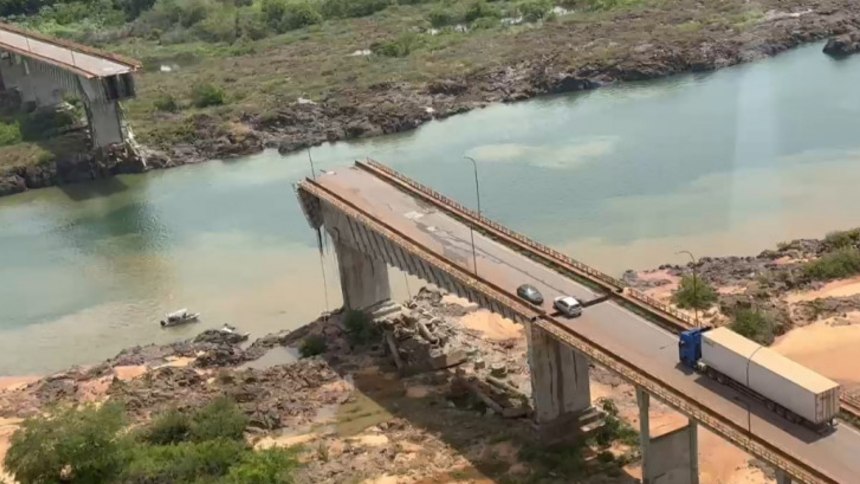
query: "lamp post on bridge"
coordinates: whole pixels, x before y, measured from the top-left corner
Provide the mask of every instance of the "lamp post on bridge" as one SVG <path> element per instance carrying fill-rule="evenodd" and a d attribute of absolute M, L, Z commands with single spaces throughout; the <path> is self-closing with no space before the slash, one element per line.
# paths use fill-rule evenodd
<path fill-rule="evenodd" d="M 697 328 L 701 327 L 699 320 L 698 312 L 699 296 L 699 287 L 697 273 L 697 261 L 695 257 L 691 252 L 686 250 L 676 252 L 676 254 L 685 254 L 689 255 L 692 263 L 693 283 L 694 287 L 693 290 L 694 306 L 695 323 Z"/>
<path fill-rule="evenodd" d="M 475 186 L 476 192 L 477 206 L 477 210 L 479 218 L 481 217 L 481 208 L 480 199 L 479 182 L 477 166 L 475 159 L 469 156 L 463 156 L 472 163 L 474 171 Z M 477 277 L 477 262 L 475 245 L 474 238 L 474 231 L 470 224 L 470 235 L 472 247 L 474 273 Z"/>

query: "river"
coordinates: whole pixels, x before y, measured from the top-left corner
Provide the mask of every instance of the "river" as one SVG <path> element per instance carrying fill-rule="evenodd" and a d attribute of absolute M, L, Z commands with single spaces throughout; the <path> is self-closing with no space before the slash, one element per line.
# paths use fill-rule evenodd
<path fill-rule="evenodd" d="M 482 210 L 489 216 L 610 273 L 685 260 L 675 252 L 688 249 L 698 256 L 752 254 L 789 238 L 819 236 L 830 230 L 860 225 L 856 209 L 860 204 L 860 57 L 834 62 L 813 44 L 764 61 L 718 71 L 492 107 L 431 123 L 411 133 L 313 148 L 312 154 L 318 170 L 343 166 L 358 158 L 373 157 L 473 207 L 476 199 L 472 167 L 462 156 L 474 156 L 479 167 Z M 336 265 L 330 255 L 321 262 L 315 239 L 296 202 L 291 184 L 310 173 L 307 152 L 285 157 L 270 150 L 254 156 L 65 187 L 39 190 L 0 199 L 0 375 L 45 373 L 73 364 L 95 362 L 131 345 L 171 341 L 228 322 L 257 336 L 283 328 L 293 328 L 340 304 Z M 163 331 L 156 323 L 165 312 L 183 307 L 204 313 L 201 324 Z M 391 272 L 397 298 L 416 291 L 420 283 Z"/>

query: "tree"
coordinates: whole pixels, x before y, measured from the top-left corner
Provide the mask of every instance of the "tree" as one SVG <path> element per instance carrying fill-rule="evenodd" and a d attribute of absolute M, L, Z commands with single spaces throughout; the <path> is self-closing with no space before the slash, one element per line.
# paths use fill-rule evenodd
<path fill-rule="evenodd" d="M 21 484 L 57 482 L 63 481 L 87 484 L 97 484 L 111 481 L 123 469 L 125 441 L 119 434 L 124 425 L 123 410 L 119 405 L 108 403 L 98 407 L 90 405 L 78 410 L 71 408 L 60 408 L 50 417 L 36 417 L 26 420 L 12 437 L 10 447 L 5 459 L 5 466 Z"/>
<path fill-rule="evenodd" d="M 698 309 L 702 310 L 710 308 L 717 300 L 717 293 L 712 287 L 700 278 L 695 278 L 691 276 L 684 276 L 681 281 L 678 289 L 673 295 L 673 300 L 680 308 L 689 309 Z"/>
<path fill-rule="evenodd" d="M 752 309 L 739 309 L 734 316 L 734 320 L 729 326 L 733 331 L 747 338 L 764 345 L 768 345 L 774 341 L 774 323 L 762 312 Z"/>

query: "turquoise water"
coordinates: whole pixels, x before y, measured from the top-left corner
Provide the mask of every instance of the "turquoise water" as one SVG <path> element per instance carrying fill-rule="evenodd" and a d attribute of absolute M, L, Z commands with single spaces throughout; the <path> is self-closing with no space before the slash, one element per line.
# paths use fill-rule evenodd
<path fill-rule="evenodd" d="M 763 61 L 710 73 L 492 107 L 429 124 L 411 133 L 313 148 L 312 154 L 318 170 L 346 165 L 355 159 L 373 157 L 472 206 L 475 198 L 471 164 L 462 158 L 465 154 L 478 160 L 483 212 L 496 219 L 610 273 L 682 261 L 674 252 L 685 248 L 700 256 L 755 253 L 787 238 L 820 235 L 829 230 L 859 225 L 860 185 L 860 56 L 837 62 L 821 54 L 818 44 Z M 109 356 L 128 345 L 170 341 L 228 321 L 256 335 L 295 326 L 340 303 L 332 258 L 325 258 L 325 282 L 315 240 L 296 203 L 291 184 L 310 173 L 306 152 L 284 157 L 269 151 L 240 160 L 220 161 L 87 184 L 41 190 L 0 199 L 0 374 L 40 373 Z M 200 325 L 165 331 L 156 325 L 163 313 L 186 306 L 204 314 Z M 391 273 L 398 297 L 417 290 L 419 282 Z"/>

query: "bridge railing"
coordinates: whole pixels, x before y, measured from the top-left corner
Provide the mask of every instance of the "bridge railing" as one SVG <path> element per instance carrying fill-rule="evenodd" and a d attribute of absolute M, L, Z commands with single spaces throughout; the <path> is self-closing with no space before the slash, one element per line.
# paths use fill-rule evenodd
<path fill-rule="evenodd" d="M 509 237 L 514 239 L 538 252 L 543 253 L 572 266 L 616 290 L 623 290 L 627 285 L 620 280 L 591 267 L 539 242 L 533 240 L 512 230 L 507 227 L 480 214 L 452 199 L 374 160 L 368 160 L 364 162 L 356 162 L 360 164 L 365 163 L 374 169 L 380 171 L 422 193 L 469 216 L 484 225 Z"/>
<path fill-rule="evenodd" d="M 537 252 L 544 254 L 557 261 L 562 262 L 575 268 L 582 273 L 616 291 L 624 291 L 628 296 L 671 316 L 681 321 L 688 327 L 695 327 L 695 322 L 689 315 L 638 290 L 630 287 L 622 281 L 575 259 L 552 248 L 523 235 L 473 210 L 427 186 L 420 183 L 377 161 L 369 159 L 365 162 L 356 162 L 360 165 L 365 165 L 401 182 L 414 190 L 440 202 L 486 226 L 513 239 Z"/>
<path fill-rule="evenodd" d="M 388 224 L 342 197 L 311 180 L 305 180 L 299 188 L 319 198 L 410 254 L 436 267 L 465 286 L 471 288 L 504 305 L 555 337 L 582 352 L 593 360 L 616 372 L 635 385 L 642 387 L 652 394 L 758 457 L 777 466 L 803 482 L 836 482 L 801 456 L 784 451 L 769 441 L 747 431 L 745 427 L 724 417 L 700 401 L 685 393 L 681 392 L 646 370 L 625 360 L 621 355 L 565 325 L 561 325 L 542 311 L 537 312 L 513 294 L 447 259 L 444 254 L 434 253 Z"/>
<path fill-rule="evenodd" d="M 435 200 L 439 203 L 487 227 L 512 239 L 538 253 L 542 254 L 558 263 L 567 265 L 603 284 L 607 288 L 616 290 L 622 298 L 641 307 L 645 310 L 660 318 L 661 322 L 670 325 L 677 332 L 696 327 L 695 320 L 682 311 L 627 285 L 622 281 L 599 271 L 558 251 L 514 231 L 476 212 L 454 200 L 376 161 L 369 159 L 365 162 L 356 162 L 359 167 L 380 173 L 392 178 L 425 196 Z M 860 395 L 842 395 L 840 398 L 843 410 L 860 420 Z"/>

